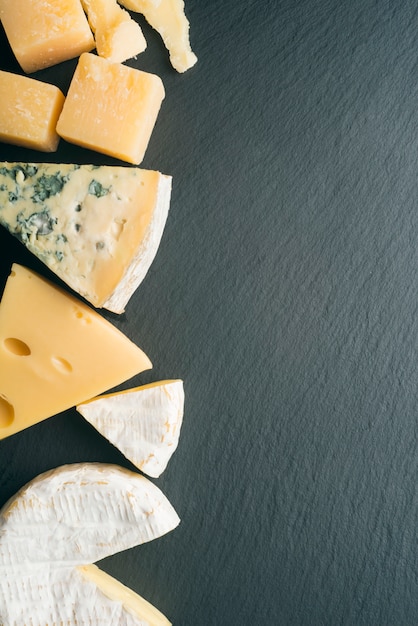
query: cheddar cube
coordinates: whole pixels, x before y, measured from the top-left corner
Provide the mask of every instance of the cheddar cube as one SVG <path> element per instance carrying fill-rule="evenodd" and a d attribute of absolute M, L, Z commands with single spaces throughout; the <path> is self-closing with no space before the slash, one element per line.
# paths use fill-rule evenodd
<path fill-rule="evenodd" d="M 17 60 L 25 72 L 30 73 L 75 57 L 84 52 L 94 49 L 95 45 L 93 36 L 81 4 L 79 0 L 13 0 L 0 0 L 0 18 L 11 47 Z"/>
<path fill-rule="evenodd" d="M 64 95 L 56 86 L 25 76 L 18 75 L 4 71 L 0 71 L 0 141 L 45 152 L 54 152 L 57 148 L 60 138 L 56 132 L 56 124 L 64 102 Z"/>
<path fill-rule="evenodd" d="M 80 56 L 57 126 L 57 133 L 68 142 L 109 155 L 133 164 L 138 164 L 143 160 L 165 93 L 163 84 L 160 78 L 153 74 L 141 71 L 119 63 L 115 63 L 91 53 L 85 53 Z"/>

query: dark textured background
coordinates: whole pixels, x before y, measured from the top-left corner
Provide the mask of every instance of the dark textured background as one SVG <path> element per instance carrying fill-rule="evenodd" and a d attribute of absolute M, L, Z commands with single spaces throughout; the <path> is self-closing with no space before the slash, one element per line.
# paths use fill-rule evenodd
<path fill-rule="evenodd" d="M 182 77 L 171 69 L 159 37 L 144 24 L 149 50 L 129 64 L 161 75 L 167 94 L 143 165 L 174 175 L 171 213 L 156 261 L 121 318 L 105 314 L 150 355 L 155 370 L 140 377 L 138 382 L 178 376 L 185 380 L 186 408 L 180 446 L 163 476 L 157 481 L 183 519 L 180 528 L 164 538 L 105 560 L 101 566 L 150 600 L 179 626 L 329 625 L 406 626 L 418 624 L 417 344 L 418 334 L 418 8 L 415 2 L 313 0 L 211 1 L 186 0 L 192 43 L 200 62 Z M 69 411 L 0 443 L 0 504 L 41 471 L 72 461 L 128 462 L 73 411 Z M 0 232 L 1 278 L 3 284 L 13 260 L 49 273 L 4 232 Z M 105 163 L 113 160 L 62 143 L 52 160 Z M 38 77 L 67 89 L 75 61 L 38 73 Z M 39 154 L 2 145 L 0 159 L 42 160 Z M 19 70 L 0 31 L 2 69 Z"/>

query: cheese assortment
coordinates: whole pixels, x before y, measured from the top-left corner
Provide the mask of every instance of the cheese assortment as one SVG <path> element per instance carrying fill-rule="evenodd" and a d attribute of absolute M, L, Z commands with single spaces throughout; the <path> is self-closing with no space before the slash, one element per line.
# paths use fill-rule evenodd
<path fill-rule="evenodd" d="M 133 57 L 142 52 L 146 49 L 146 42 L 139 24 L 133 20 L 128 12 L 120 7 L 116 0 L 81 0 L 84 9 L 87 15 L 90 26 L 94 35 L 97 53 L 101 56 L 115 62 L 122 62 Z"/>
<path fill-rule="evenodd" d="M 45 152 L 56 152 L 60 138 L 56 132 L 56 126 L 64 101 L 64 95 L 58 87 L 32 78 L 0 70 L 0 91 L 1 95 L 0 116 L 0 141 Z"/>
<path fill-rule="evenodd" d="M 26 73 L 31 73 L 79 56 L 82 52 L 91 51 L 95 46 L 95 42 L 80 0 L 15 0 L 0 0 L 0 18 L 10 45 L 19 64 Z"/>
<path fill-rule="evenodd" d="M 119 63 L 115 63 L 90 53 L 85 53 L 80 56 L 56 128 L 58 134 L 68 142 L 109 155 L 133 164 L 138 164 L 142 161 L 152 133 L 165 93 L 162 81 L 157 75 L 141 71 Z"/>
<path fill-rule="evenodd" d="M 121 392 L 103 395 L 76 406 L 80 414 L 124 454 L 131 462 L 143 472 L 152 477 L 159 477 L 166 467 L 178 444 L 184 409 L 184 389 L 182 380 L 169 380 L 153 383 Z"/>
<path fill-rule="evenodd" d="M 191 49 L 189 31 L 189 22 L 185 14 L 183 0 L 120 0 L 121 4 L 131 11 L 142 13 L 145 17 L 147 21 L 161 36 L 165 45 L 169 52 L 171 65 L 179 72 L 182 73 L 194 66 L 197 61 L 197 57 Z"/>
<path fill-rule="evenodd" d="M 153 366 L 144 352 L 114 326 L 85 304 L 25 267 L 15 263 L 6 284 L 0 306 L 0 439 L 8 436 L 116 386 Z"/>
<path fill-rule="evenodd" d="M 118 552 L 146 543 L 160 537 L 176 528 L 180 520 L 173 507 L 158 487 L 138 473 L 113 465 L 94 463 L 78 463 L 63 466 L 42 474 L 25 486 L 7 502 L 0 513 L 0 623 L 9 626 L 44 626 L 48 624 L 114 624 L 130 626 L 169 624 L 168 620 L 136 594 L 91 565 Z"/>
<path fill-rule="evenodd" d="M 183 0 L 100 0 L 0 0 L 0 19 L 14 55 L 24 72 L 31 73 L 79 57 L 66 97 L 56 86 L 0 70 L 0 141 L 46 152 L 55 152 L 61 139 L 126 162 L 131 166 L 101 166 L 52 163 L 0 162 L 0 223 L 63 281 L 92 305 L 120 314 L 145 276 L 157 252 L 168 215 L 172 181 L 170 176 L 137 167 L 143 159 L 166 92 L 160 77 L 122 64 L 147 48 L 141 29 L 127 11 L 139 12 L 162 37 L 174 69 L 183 73 L 198 61 L 191 47 Z M 0 510 L 0 625 L 9 626 L 81 625 L 169 626 L 169 620 L 147 601 L 93 564 L 97 561 L 162 536 L 179 525 L 179 517 L 163 493 L 142 474 L 106 464 L 80 463 L 47 471 L 25 486 Z M 73 406 L 142 472 L 154 478 L 161 476 L 178 445 L 184 410 L 183 380 L 165 380 L 122 391 L 107 391 L 153 366 L 142 350 L 91 307 L 26 267 L 14 263 L 0 302 L 0 440 Z"/>
<path fill-rule="evenodd" d="M 171 177 L 158 172 L 131 167 L 33 163 L 0 162 L 0 224 L 21 240 L 24 245 L 74 290 L 96 307 L 103 307 L 120 314 L 132 295 L 144 278 L 158 250 L 169 210 L 171 190 Z"/>

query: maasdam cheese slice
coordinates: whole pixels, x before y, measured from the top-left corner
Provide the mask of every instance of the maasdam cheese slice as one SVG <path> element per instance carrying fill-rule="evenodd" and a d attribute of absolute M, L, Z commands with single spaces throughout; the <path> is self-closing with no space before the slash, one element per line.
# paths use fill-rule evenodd
<path fill-rule="evenodd" d="M 90 307 L 32 271 L 15 263 L 8 278 L 0 304 L 0 439 L 6 437 L 112 388 L 153 366 L 144 352 L 119 330 Z"/>
<path fill-rule="evenodd" d="M 197 61 L 197 58 L 190 45 L 189 30 L 189 22 L 184 11 L 184 0 L 119 0 L 120 4 L 129 10 L 143 14 L 148 22 L 161 36 L 165 45 L 169 52 L 171 65 L 179 72 L 182 73 L 194 66 Z"/>
<path fill-rule="evenodd" d="M 87 15 L 90 26 L 94 34 L 97 53 L 101 56 L 115 62 L 122 62 L 135 56 L 142 52 L 146 49 L 146 41 L 143 35 L 140 25 L 132 19 L 129 13 L 118 5 L 117 0 L 81 0 L 84 9 Z"/>
<path fill-rule="evenodd" d="M 184 409 L 184 389 L 182 380 L 165 380 L 116 393 L 102 395 L 76 407 L 83 417 L 115 446 L 138 468 L 149 476 L 159 477 L 166 467 L 178 444 Z"/>
<path fill-rule="evenodd" d="M 161 625 L 170 623 L 162 615 L 133 592 L 91 565 L 96 561 L 160 537 L 174 529 L 180 521 L 176 512 L 159 488 L 143 476 L 115 465 L 92 463 L 79 463 L 63 466 L 43 473 L 25 486 L 7 502 L 0 512 L 0 623 L 9 626 L 43 626 L 56 623 L 96 625 L 113 623 L 119 626 Z"/>
<path fill-rule="evenodd" d="M 158 250 L 169 211 L 172 178 L 158 172 L 134 167 L 36 163 L 0 162 L 0 223 L 74 290 L 96 307 L 102 307 L 121 314 L 132 295 L 144 278 Z"/>

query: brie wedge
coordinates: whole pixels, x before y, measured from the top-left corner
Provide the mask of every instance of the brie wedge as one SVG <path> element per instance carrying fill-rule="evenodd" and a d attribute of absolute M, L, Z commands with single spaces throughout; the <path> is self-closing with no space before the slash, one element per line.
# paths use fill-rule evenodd
<path fill-rule="evenodd" d="M 0 511 L 0 623 L 9 626 L 44 626 L 48 624 L 84 625 L 114 624 L 130 626 L 169 624 L 167 620 L 136 594 L 96 568 L 91 566 L 93 562 L 157 538 L 174 529 L 179 524 L 179 518 L 168 500 L 156 486 L 143 476 L 114 465 L 87 463 L 80 463 L 61 467 L 40 475 L 20 490 Z"/>
<path fill-rule="evenodd" d="M 169 380 L 149 384 L 122 392 L 103 395 L 78 405 L 77 409 L 89 423 L 114 445 L 138 468 L 149 476 L 158 477 L 165 469 L 178 444 L 184 409 L 184 389 L 182 380 Z"/>

